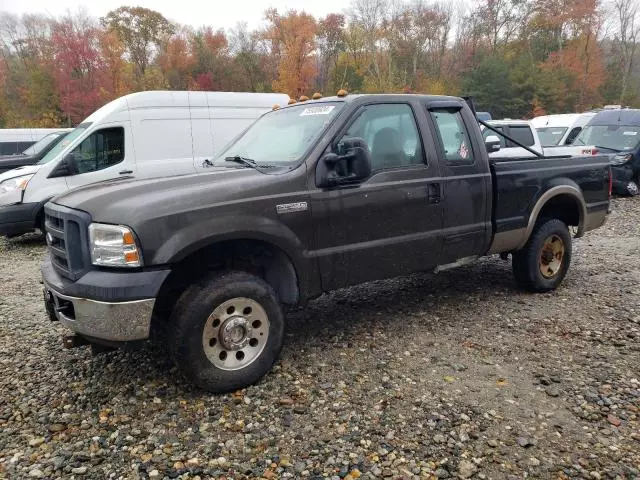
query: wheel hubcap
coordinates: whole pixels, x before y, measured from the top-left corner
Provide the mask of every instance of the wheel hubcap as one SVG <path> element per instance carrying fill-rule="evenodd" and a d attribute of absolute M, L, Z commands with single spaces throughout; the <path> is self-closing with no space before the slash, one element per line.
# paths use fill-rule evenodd
<path fill-rule="evenodd" d="M 542 275 L 546 278 L 552 278 L 560 271 L 564 257 L 565 251 L 565 246 L 563 240 L 557 235 L 550 235 L 545 241 L 540 256 L 539 267 Z"/>
<path fill-rule="evenodd" d="M 204 326 L 202 339 L 204 351 L 209 361 L 219 368 L 225 370 L 236 370 L 244 368 L 254 361 L 262 352 L 267 342 L 269 331 L 269 322 L 266 312 L 258 302 L 249 298 L 237 297 L 228 300 L 218 306 L 208 318 Z"/>
<path fill-rule="evenodd" d="M 629 182 L 627 185 L 627 190 L 629 194 L 634 195 L 638 194 L 639 189 L 638 185 L 634 182 Z"/>

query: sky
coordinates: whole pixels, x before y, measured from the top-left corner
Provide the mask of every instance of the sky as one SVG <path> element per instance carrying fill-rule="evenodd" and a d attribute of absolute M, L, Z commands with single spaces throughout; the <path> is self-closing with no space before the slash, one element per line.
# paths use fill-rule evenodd
<path fill-rule="evenodd" d="M 264 11 L 271 6 L 283 12 L 289 9 L 303 10 L 317 17 L 321 17 L 329 13 L 341 13 L 348 4 L 348 0 L 211 0 L 86 0 L 0 0 L 0 16 L 2 11 L 18 14 L 27 13 L 40 13 L 56 16 L 64 15 L 68 11 L 74 12 L 83 6 L 93 18 L 104 16 L 107 12 L 123 5 L 146 7 L 158 11 L 171 21 L 196 27 L 204 25 L 211 26 L 215 29 L 222 28 L 226 29 L 233 28 L 240 21 L 245 21 L 252 30 L 262 24 Z"/>

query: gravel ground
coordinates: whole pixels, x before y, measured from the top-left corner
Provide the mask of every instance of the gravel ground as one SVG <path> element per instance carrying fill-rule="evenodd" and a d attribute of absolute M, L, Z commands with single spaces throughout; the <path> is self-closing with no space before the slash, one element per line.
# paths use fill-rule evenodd
<path fill-rule="evenodd" d="M 261 383 L 231 395 L 215 396 L 196 391 L 178 377 L 161 348 L 149 346 L 138 352 L 116 352 L 92 357 L 89 349 L 63 350 L 60 339 L 65 329 L 46 319 L 41 300 L 38 265 L 45 248 L 37 236 L 0 242 L 0 478 L 346 478 L 547 478 L 640 479 L 640 199 L 617 199 L 606 226 L 575 242 L 572 268 L 562 287 L 552 294 L 532 295 L 516 290 L 508 262 L 492 258 L 467 267 L 434 275 L 417 275 L 368 284 L 326 295 L 291 314 L 287 340 L 279 363 Z"/>

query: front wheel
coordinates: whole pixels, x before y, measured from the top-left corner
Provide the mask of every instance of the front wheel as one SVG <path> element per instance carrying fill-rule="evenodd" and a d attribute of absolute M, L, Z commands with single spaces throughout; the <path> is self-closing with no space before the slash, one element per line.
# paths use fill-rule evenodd
<path fill-rule="evenodd" d="M 558 287 L 566 275 L 571 261 L 572 249 L 572 241 L 566 224 L 557 219 L 544 219 L 538 222 L 527 243 L 522 249 L 514 253 L 512 259 L 512 267 L 515 278 L 518 284 L 525 289 L 536 292 L 544 292 L 552 290 Z"/>
<path fill-rule="evenodd" d="M 199 387 L 213 393 L 222 393 L 245 387 L 256 382 L 268 372 L 277 359 L 282 346 L 285 322 L 283 313 L 275 293 L 271 287 L 259 277 L 242 272 L 227 272 L 214 274 L 185 291 L 174 308 L 169 325 L 169 346 L 178 368 Z"/>

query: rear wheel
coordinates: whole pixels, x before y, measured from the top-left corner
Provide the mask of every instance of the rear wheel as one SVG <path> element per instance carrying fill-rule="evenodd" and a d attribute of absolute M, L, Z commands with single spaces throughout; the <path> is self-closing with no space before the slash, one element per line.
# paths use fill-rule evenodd
<path fill-rule="evenodd" d="M 199 387 L 214 393 L 221 393 L 245 387 L 257 381 L 267 373 L 277 359 L 282 346 L 285 325 L 284 316 L 273 289 L 262 278 L 242 272 L 227 272 L 213 275 L 184 292 L 173 311 L 169 325 L 168 341 L 177 367 Z"/>
<path fill-rule="evenodd" d="M 512 265 L 515 278 L 518 284 L 525 289 L 536 292 L 544 292 L 557 288 L 564 278 L 569 268 L 572 252 L 572 241 L 566 224 L 557 219 L 544 219 L 538 222 L 527 243 L 523 248 L 513 254 Z"/>
<path fill-rule="evenodd" d="M 636 179 L 635 181 L 633 180 L 628 181 L 628 182 L 626 186 L 626 193 L 630 196 L 635 196 L 639 194 L 640 193 L 640 189 L 639 185 L 640 179 Z"/>

